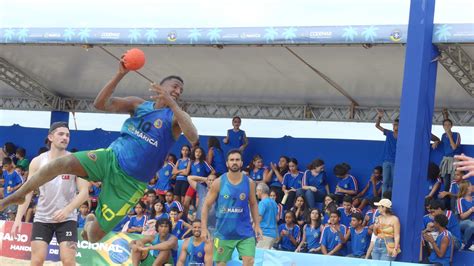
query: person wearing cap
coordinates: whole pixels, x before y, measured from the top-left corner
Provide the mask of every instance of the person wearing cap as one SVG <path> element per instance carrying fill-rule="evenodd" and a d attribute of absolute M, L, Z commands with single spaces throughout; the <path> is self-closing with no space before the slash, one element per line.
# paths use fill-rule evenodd
<path fill-rule="evenodd" d="M 374 234 L 376 238 L 371 255 L 373 260 L 378 260 L 393 261 L 401 251 L 400 248 L 400 223 L 398 217 L 393 214 L 392 209 L 392 202 L 388 199 L 383 199 L 373 204 L 377 206 L 380 213 L 380 216 L 377 218 L 373 228 Z"/>
<path fill-rule="evenodd" d="M 47 257 L 48 246 L 55 234 L 58 243 L 59 243 L 60 258 L 63 265 L 76 265 L 75 259 L 77 246 L 77 209 L 88 197 L 88 188 L 89 184 L 86 180 L 79 178 L 73 174 L 66 173 L 56 176 L 53 180 L 41 185 L 39 189 L 40 194 L 34 218 L 31 239 L 31 265 L 42 265 Z M 48 167 L 48 162 L 67 156 L 69 153 L 66 149 L 69 143 L 70 135 L 68 127 L 66 122 L 56 122 L 51 125 L 48 134 L 48 143 L 50 150 L 34 158 L 31 163 L 29 169 L 29 175 L 30 177 L 39 171 L 40 168 Z M 21 225 L 22 217 L 26 212 L 33 196 L 33 192 L 29 192 L 26 196 L 26 200 L 18 207 L 18 214 L 10 232 L 15 236 L 21 229 Z M 33 182 L 29 180 L 26 182 Z"/>
<path fill-rule="evenodd" d="M 95 214 L 89 214 L 82 233 L 85 240 L 96 243 L 115 227 L 139 201 L 147 188 L 147 184 L 162 166 L 170 150 L 182 133 L 193 146 L 199 141 L 197 131 L 189 115 L 176 103 L 183 92 L 184 83 L 181 77 L 175 76 L 169 76 L 165 78 L 158 84 L 152 83 L 150 90 L 153 94 L 150 101 L 137 97 L 112 97 L 116 87 L 129 71 L 120 61 L 118 72 L 102 89 L 98 94 L 94 102 L 94 107 L 101 111 L 117 113 L 126 113 L 131 115 L 123 124 L 120 136 L 108 148 L 89 151 L 82 151 L 66 155 L 51 161 L 31 176 L 29 181 L 11 196 L 0 201 L 0 210 L 11 204 L 23 202 L 27 193 L 37 188 L 60 174 L 69 173 L 79 176 L 89 181 L 102 182 L 102 185 Z"/>

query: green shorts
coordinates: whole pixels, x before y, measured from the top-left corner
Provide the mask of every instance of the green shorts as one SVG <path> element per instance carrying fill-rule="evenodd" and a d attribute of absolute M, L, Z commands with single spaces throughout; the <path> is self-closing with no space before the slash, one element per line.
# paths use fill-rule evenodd
<path fill-rule="evenodd" d="M 102 182 L 101 189 L 98 199 L 98 204 L 95 215 L 101 228 L 105 233 L 110 232 L 128 213 L 130 209 L 135 207 L 135 206 L 144 194 L 147 186 L 144 182 L 139 181 L 125 173 L 119 166 L 114 153 L 111 149 L 100 149 L 92 151 L 85 151 L 73 153 L 87 173 L 86 180 L 97 182 Z"/>
<path fill-rule="evenodd" d="M 240 240 L 221 240 L 217 238 L 214 239 L 213 258 L 214 262 L 227 262 L 231 260 L 235 248 L 237 248 L 240 258 L 245 256 L 250 257 L 255 257 L 256 247 L 256 242 L 254 237 L 244 239 Z"/>
<path fill-rule="evenodd" d="M 142 266 L 152 266 L 157 257 L 153 255 L 152 255 L 151 251 L 149 252 L 148 252 L 147 256 L 143 261 L 142 259 L 139 265 Z M 170 257 L 168 261 L 169 264 L 174 265 L 174 262 L 173 257 L 171 254 Z"/>

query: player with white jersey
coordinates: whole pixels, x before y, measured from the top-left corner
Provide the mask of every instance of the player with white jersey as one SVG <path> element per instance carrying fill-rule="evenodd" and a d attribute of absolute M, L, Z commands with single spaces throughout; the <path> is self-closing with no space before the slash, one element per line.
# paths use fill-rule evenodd
<path fill-rule="evenodd" d="M 43 265 L 46 258 L 49 244 L 55 234 L 59 245 L 60 257 L 63 265 L 76 265 L 75 259 L 77 244 L 77 208 L 88 199 L 88 182 L 74 175 L 68 174 L 58 175 L 58 176 L 39 187 L 40 194 L 34 218 L 31 239 L 31 265 Z M 66 150 L 69 143 L 70 135 L 66 122 L 56 122 L 51 125 L 48 134 L 48 140 L 50 144 L 50 150 L 39 155 L 32 160 L 30 167 L 29 175 L 34 174 L 37 170 L 46 165 L 50 161 L 56 158 L 69 154 Z M 27 209 L 33 193 L 31 192 L 27 194 L 25 202 L 19 206 L 18 213 L 11 231 L 14 235 L 18 229 L 21 228 L 21 220 Z"/>

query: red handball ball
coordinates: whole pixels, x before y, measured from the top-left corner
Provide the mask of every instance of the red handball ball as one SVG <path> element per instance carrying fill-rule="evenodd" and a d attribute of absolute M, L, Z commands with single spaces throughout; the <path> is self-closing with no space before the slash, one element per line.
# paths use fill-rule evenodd
<path fill-rule="evenodd" d="M 145 62 L 145 55 L 143 51 L 137 48 L 135 48 L 128 50 L 124 55 L 123 60 L 123 64 L 126 69 L 136 71 L 134 70 L 138 70 L 144 66 Z"/>

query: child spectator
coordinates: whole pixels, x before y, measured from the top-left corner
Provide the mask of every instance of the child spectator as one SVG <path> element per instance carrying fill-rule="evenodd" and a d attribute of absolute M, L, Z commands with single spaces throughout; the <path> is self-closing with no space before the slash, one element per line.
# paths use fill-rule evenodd
<path fill-rule="evenodd" d="M 352 253 L 348 255 L 349 257 L 364 258 L 366 255 L 370 241 L 371 236 L 372 232 L 367 226 L 363 226 L 363 215 L 360 213 L 354 213 L 351 218 L 350 227 L 347 231 L 345 237 L 346 242 L 350 240 L 351 247 Z"/>
<path fill-rule="evenodd" d="M 285 215 L 285 223 L 280 225 L 278 228 L 279 236 L 276 242 L 279 243 L 279 249 L 285 251 L 295 251 L 299 243 L 300 239 L 300 229 L 296 222 L 296 217 L 294 212 L 288 211 Z"/>
<path fill-rule="evenodd" d="M 350 165 L 349 165 L 345 163 L 341 163 L 343 164 L 339 164 L 334 167 L 334 173 L 336 177 L 340 179 L 337 184 L 335 193 L 336 197 L 336 202 L 341 203 L 344 195 L 354 196 L 357 194 L 358 190 L 358 184 L 356 178 L 349 174 L 350 169 L 351 169 Z"/>
<path fill-rule="evenodd" d="M 282 202 L 282 203 L 288 207 L 293 206 L 296 195 L 296 193 L 300 188 L 301 190 L 302 182 L 303 172 L 299 171 L 298 168 L 298 163 L 296 159 L 295 158 L 291 158 L 289 162 L 289 172 L 284 175 L 283 180 L 283 186 L 282 188 L 285 195 L 286 201 Z"/>
<path fill-rule="evenodd" d="M 306 201 L 308 204 L 309 208 L 316 208 L 316 202 L 323 202 L 327 194 L 329 194 L 329 186 L 327 182 L 327 178 L 326 173 L 324 170 L 325 165 L 323 160 L 319 159 L 314 159 L 308 167 L 308 170 L 305 171 L 302 180 L 302 188 Z"/>
<path fill-rule="evenodd" d="M 423 236 L 424 240 L 430 243 L 431 249 L 431 253 L 429 257 L 429 262 L 436 265 L 449 266 L 451 265 L 453 252 L 454 251 L 452 235 L 446 228 L 448 223 L 448 219 L 444 214 L 439 214 L 434 217 L 434 226 L 438 234 L 435 240 L 430 233 L 424 233 Z"/>
<path fill-rule="evenodd" d="M 468 250 L 472 245 L 474 234 L 474 204 L 472 196 L 473 191 L 473 187 L 469 181 L 463 181 L 460 185 L 457 203 L 457 211 L 460 217 L 460 228 L 463 233 L 463 241 L 465 245 L 463 249 Z M 448 231 L 449 229 L 449 223 L 448 225 Z"/>
<path fill-rule="evenodd" d="M 77 227 L 80 228 L 84 228 L 85 222 L 86 222 L 86 218 L 89 213 L 89 206 L 87 201 L 80 205 L 79 210 L 77 221 Z"/>
<path fill-rule="evenodd" d="M 463 179 L 462 178 L 464 174 L 460 171 L 456 171 L 453 180 L 450 185 L 449 191 L 441 191 L 439 194 L 439 198 L 446 199 L 450 200 L 449 201 L 450 210 L 455 210 L 456 208 L 456 201 L 458 196 L 459 190 L 459 186 L 461 182 Z"/>
<path fill-rule="evenodd" d="M 392 190 L 393 179 L 395 166 L 394 167 L 396 153 L 396 149 L 398 137 L 398 133 L 399 119 L 395 119 L 393 123 L 393 131 L 383 128 L 380 124 L 381 120 L 383 116 L 383 111 L 379 111 L 377 116 L 376 123 L 376 128 L 383 132 L 386 137 L 384 150 L 383 161 L 383 181 L 382 192 L 388 191 Z"/>
<path fill-rule="evenodd" d="M 438 214 L 444 214 L 448 219 L 447 229 L 450 231 L 453 236 L 455 250 L 461 248 L 461 230 L 459 224 L 458 218 L 456 216 L 452 211 L 446 210 L 444 203 L 440 200 L 432 200 L 430 203 L 430 210 L 431 216 L 434 220 L 434 217 Z M 425 224 L 425 229 L 428 225 L 429 224 Z M 433 220 L 429 221 L 433 223 Z"/>
<path fill-rule="evenodd" d="M 378 197 L 381 195 L 382 187 L 382 167 L 377 165 L 374 169 L 369 181 L 363 190 L 358 194 L 357 193 L 357 198 L 361 198 L 361 202 L 360 205 L 355 205 L 354 203 L 354 207 L 358 207 L 362 212 L 364 209 L 368 204 L 370 199 L 374 197 Z"/>
<path fill-rule="evenodd" d="M 370 208 L 366 213 L 364 220 L 364 226 L 368 226 L 371 230 L 373 229 L 373 225 L 377 216 L 381 214 L 379 213 L 377 209 L 377 206 L 375 206 L 375 203 L 380 201 L 381 199 L 378 197 L 374 197 L 370 199 L 369 200 L 369 204 Z"/>
<path fill-rule="evenodd" d="M 323 214 L 323 225 L 330 223 L 330 216 L 332 212 L 336 212 L 338 208 L 338 206 L 336 202 L 334 201 L 332 202 L 330 202 L 326 207 Z M 339 212 L 339 216 L 340 218 L 340 214 Z"/>
<path fill-rule="evenodd" d="M 346 195 L 343 199 L 343 206 L 338 208 L 339 213 L 340 211 L 341 216 L 340 223 L 346 226 L 347 227 L 349 227 L 351 223 L 351 220 L 352 214 L 358 212 L 352 205 L 352 199 L 351 197 Z"/>
<path fill-rule="evenodd" d="M 161 200 L 164 200 L 164 195 L 165 197 L 166 192 L 172 189 L 172 179 L 176 177 L 173 174 L 173 169 L 175 168 L 177 159 L 175 155 L 173 154 L 169 154 L 166 161 L 161 169 L 158 171 L 157 176 L 158 178 L 155 186 L 154 187 L 155 191 L 161 198 Z"/>
<path fill-rule="evenodd" d="M 285 210 L 284 206 L 280 203 L 277 203 L 278 210 L 277 217 L 277 223 L 279 224 L 283 223 Z M 273 199 L 276 203 L 277 197 L 277 193 L 274 191 L 270 191 L 270 195 L 269 195 L 271 199 Z"/>
<path fill-rule="evenodd" d="M 10 157 L 5 157 L 3 160 L 3 177 L 4 181 L 3 186 L 3 193 L 5 198 L 14 193 L 22 184 L 23 180 L 19 174 L 15 171 L 13 161 Z M 3 212 L 10 214 L 10 219 L 16 217 L 14 217 L 17 211 L 18 205 L 9 205 Z"/>
<path fill-rule="evenodd" d="M 428 180 L 428 194 L 424 197 L 438 198 L 438 194 L 441 189 L 442 185 L 442 182 L 439 176 L 440 171 L 439 166 L 432 162 L 430 162 L 428 166 L 427 178 Z"/>
<path fill-rule="evenodd" d="M 156 199 L 153 205 L 153 208 L 150 216 L 149 219 L 153 219 L 158 220 L 162 218 L 169 219 L 169 214 L 166 212 L 165 205 L 160 199 Z"/>
<path fill-rule="evenodd" d="M 290 210 L 291 211 L 294 213 L 296 218 L 296 222 L 299 226 L 303 226 L 305 223 L 305 219 L 307 218 L 308 214 L 308 208 L 306 203 L 304 197 L 300 195 L 296 199 L 294 205 Z"/>
<path fill-rule="evenodd" d="M 276 192 L 277 196 L 277 203 L 281 203 L 283 196 L 282 183 L 283 185 L 283 177 L 288 171 L 288 164 L 290 160 L 287 156 L 280 156 L 278 164 L 278 166 L 276 165 L 272 162 L 270 162 L 271 169 L 269 170 L 264 178 L 265 183 L 270 186 L 271 190 Z"/>
<path fill-rule="evenodd" d="M 151 213 L 153 209 L 153 204 L 157 198 L 157 197 L 154 190 L 147 190 L 142 200 L 145 204 L 146 207 L 145 208 L 144 215 L 149 216 L 150 216 Z"/>
<path fill-rule="evenodd" d="M 172 208 L 177 208 L 179 212 L 179 219 L 181 219 L 183 208 L 180 202 L 172 199 L 174 199 L 173 191 L 169 190 L 171 191 L 167 191 L 165 197 L 165 209 L 167 213 L 171 213 L 170 212 Z"/>
<path fill-rule="evenodd" d="M 145 216 L 145 212 L 146 204 L 141 201 L 139 201 L 137 205 L 135 207 L 135 214 L 137 215 L 133 215 L 130 219 L 127 232 L 132 233 L 141 234 L 146 224 L 148 219 L 146 215 Z"/>
<path fill-rule="evenodd" d="M 187 145 L 183 145 L 181 149 L 181 158 L 177 162 L 173 170 L 173 173 L 176 177 L 176 184 L 174 190 L 174 194 L 175 200 L 181 202 L 184 198 L 188 188 L 189 184 L 187 180 L 187 176 L 189 175 L 190 171 L 191 164 L 189 156 L 190 152 L 190 147 Z"/>
<path fill-rule="evenodd" d="M 259 154 L 255 155 L 250 165 L 249 170 L 249 177 L 257 183 L 257 184 L 263 182 L 263 177 L 267 174 L 268 170 L 264 165 L 263 163 L 263 159 Z"/>
<path fill-rule="evenodd" d="M 312 209 L 306 223 L 303 228 L 303 237 L 301 242 L 296 250 L 296 252 L 318 253 L 322 252 L 321 251 L 320 239 L 322 230 L 321 219 L 321 212 L 317 209 Z"/>
<path fill-rule="evenodd" d="M 19 165 L 24 172 L 22 176 L 25 177 L 29 176 L 28 175 L 29 164 L 29 160 L 25 157 L 26 155 L 26 150 L 23 148 L 19 147 L 16 151 L 16 156 L 18 159 L 17 163 L 16 164 L 17 168 Z"/>
<path fill-rule="evenodd" d="M 224 153 L 222 149 L 221 148 L 219 140 L 216 137 L 212 136 L 208 138 L 208 146 L 207 163 L 211 165 L 216 172 L 216 176 L 218 177 L 224 173 L 228 171 L 226 166 Z"/>
<path fill-rule="evenodd" d="M 346 226 L 340 224 L 340 219 L 341 215 L 339 211 L 335 210 L 330 213 L 330 220 L 328 224 L 324 227 L 323 232 L 321 236 L 321 248 L 322 254 L 327 255 L 344 255 L 345 251 L 344 250 L 344 236 L 347 230 Z"/>
<path fill-rule="evenodd" d="M 172 230 L 171 234 L 172 234 L 179 239 L 183 239 L 183 237 L 187 235 L 192 229 L 191 225 L 185 222 L 181 219 L 179 217 L 180 211 L 176 208 L 172 208 L 169 214 L 172 225 Z"/>
<path fill-rule="evenodd" d="M 244 131 L 240 129 L 241 123 L 241 119 L 239 116 L 235 116 L 232 120 L 232 124 L 233 128 L 228 130 L 227 132 L 227 136 L 224 138 L 223 143 L 229 146 L 229 150 L 237 149 L 241 151 L 242 155 L 243 154 L 245 149 L 248 145 L 248 139 L 247 139 L 245 131 Z"/>

